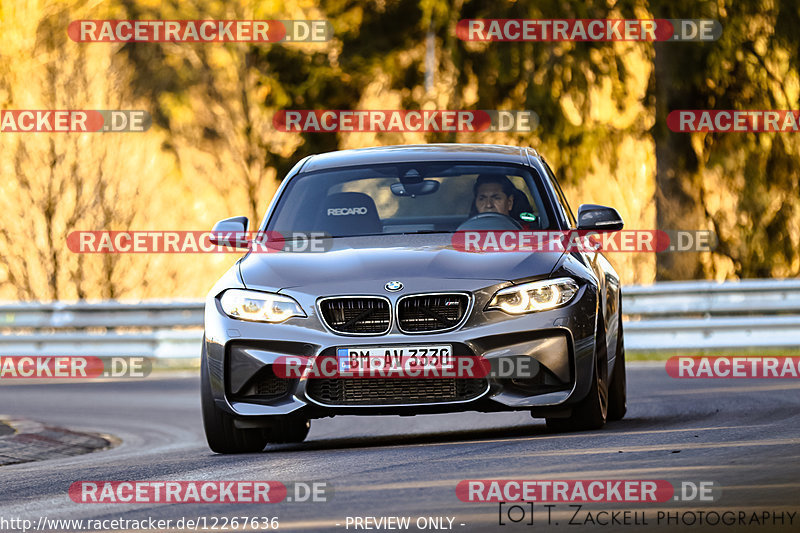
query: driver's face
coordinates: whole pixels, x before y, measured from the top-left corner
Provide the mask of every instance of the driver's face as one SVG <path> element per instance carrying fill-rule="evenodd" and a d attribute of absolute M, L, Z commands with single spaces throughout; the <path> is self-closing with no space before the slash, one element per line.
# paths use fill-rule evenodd
<path fill-rule="evenodd" d="M 513 196 L 509 196 L 504 193 L 501 185 L 497 183 L 486 183 L 479 186 L 476 198 L 476 206 L 478 213 L 484 213 L 493 212 L 505 215 L 509 215 L 513 205 Z"/>

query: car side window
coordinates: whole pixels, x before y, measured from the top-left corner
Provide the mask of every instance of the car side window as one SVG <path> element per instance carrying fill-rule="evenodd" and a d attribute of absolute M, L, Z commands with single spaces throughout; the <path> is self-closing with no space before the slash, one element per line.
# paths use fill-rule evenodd
<path fill-rule="evenodd" d="M 548 178 L 552 187 L 556 192 L 559 200 L 559 204 L 566 219 L 569 221 L 570 227 L 575 228 L 577 227 L 576 220 L 572 212 L 568 202 L 554 174 L 546 162 L 542 161 L 547 171 Z"/>

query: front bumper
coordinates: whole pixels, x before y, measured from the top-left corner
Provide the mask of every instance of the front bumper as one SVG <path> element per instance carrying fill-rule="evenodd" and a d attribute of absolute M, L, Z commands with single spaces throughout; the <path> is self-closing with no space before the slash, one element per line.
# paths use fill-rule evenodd
<path fill-rule="evenodd" d="M 308 418 L 358 414 L 364 415 L 387 414 L 404 415 L 464 411 L 486 412 L 528 410 L 535 416 L 561 415 L 588 393 L 594 365 L 597 293 L 593 285 L 585 283 L 570 304 L 558 309 L 514 317 L 499 311 L 483 311 L 494 292 L 510 284 L 476 280 L 448 280 L 446 291 L 470 292 L 474 299 L 470 315 L 458 329 L 440 333 L 404 334 L 393 324 L 389 333 L 372 336 L 352 336 L 333 333 L 326 327 L 318 313 L 318 291 L 283 290 L 298 301 L 309 316 L 305 318 L 292 318 L 281 324 L 252 323 L 233 319 L 223 313 L 214 294 L 209 296 L 206 305 L 205 330 L 206 359 L 201 363 L 208 365 L 212 393 L 219 408 L 241 420 L 249 420 L 257 426 L 260 417 L 291 414 Z M 505 358 L 531 358 L 535 376 L 523 380 L 497 374 L 456 386 L 442 382 L 385 379 L 395 388 L 375 402 L 338 402 L 336 383 L 321 383 L 319 378 L 287 379 L 275 378 L 270 367 L 280 358 L 288 356 L 316 357 L 330 355 L 339 347 L 399 346 L 451 344 L 456 356 L 482 356 L 490 361 Z M 416 385 L 431 388 L 433 401 L 408 400 L 409 388 Z M 378 393 L 381 383 L 357 384 Z M 388 296 L 393 306 L 403 294 Z"/>

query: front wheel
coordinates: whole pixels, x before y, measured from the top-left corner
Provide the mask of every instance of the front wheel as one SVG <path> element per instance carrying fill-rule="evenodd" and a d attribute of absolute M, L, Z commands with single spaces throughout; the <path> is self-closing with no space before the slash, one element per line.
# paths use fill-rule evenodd
<path fill-rule="evenodd" d="M 262 429 L 241 429 L 234 427 L 234 418 L 216 406 L 211 389 L 210 380 L 207 364 L 205 346 L 203 346 L 201 358 L 201 403 L 203 420 L 206 437 L 209 446 L 212 451 L 223 454 L 244 453 L 253 453 L 262 451 L 268 442 Z"/>
<path fill-rule="evenodd" d="M 290 416 L 280 417 L 279 421 L 275 423 L 269 431 L 267 439 L 269 443 L 281 444 L 286 443 L 299 443 L 304 441 L 310 430 L 310 421 L 304 418 L 300 418 L 289 415 Z"/>
<path fill-rule="evenodd" d="M 617 341 L 617 349 L 614 367 L 609 387 L 609 395 L 608 418 L 609 421 L 621 420 L 625 415 L 627 410 L 626 395 L 626 373 L 624 343 L 621 314 L 620 318 Z"/>

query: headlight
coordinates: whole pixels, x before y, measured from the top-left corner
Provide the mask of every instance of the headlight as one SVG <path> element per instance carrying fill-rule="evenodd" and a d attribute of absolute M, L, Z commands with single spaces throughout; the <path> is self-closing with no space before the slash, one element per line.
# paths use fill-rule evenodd
<path fill-rule="evenodd" d="M 553 309 L 569 302 L 579 290 L 576 282 L 569 278 L 557 278 L 557 279 L 532 282 L 506 288 L 499 291 L 495 294 L 487 306 L 487 309 L 498 309 L 510 314 L 522 314 Z"/>
<path fill-rule="evenodd" d="M 282 322 L 291 317 L 307 317 L 298 303 L 292 298 L 278 294 L 239 289 L 230 289 L 225 292 L 220 299 L 221 307 L 228 316 L 242 320 L 275 323 Z"/>

